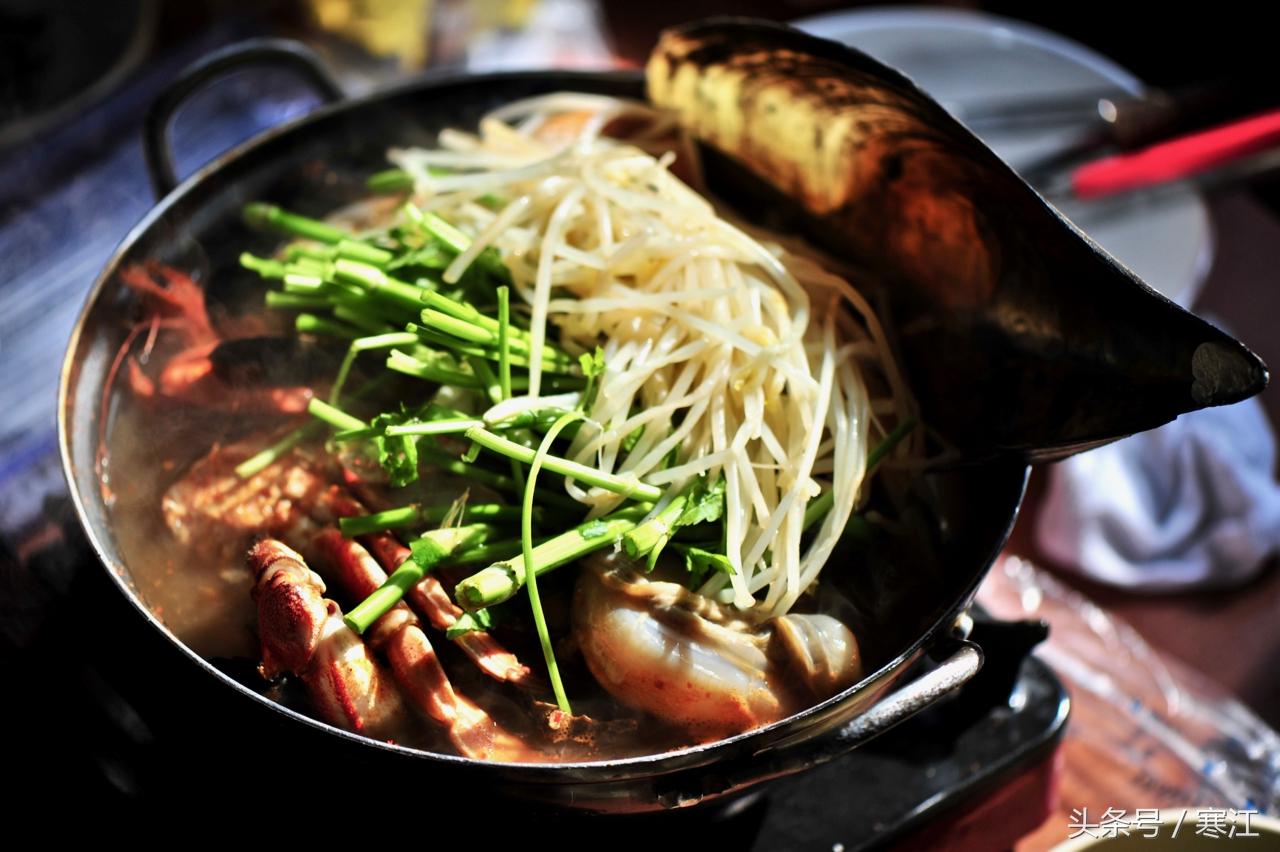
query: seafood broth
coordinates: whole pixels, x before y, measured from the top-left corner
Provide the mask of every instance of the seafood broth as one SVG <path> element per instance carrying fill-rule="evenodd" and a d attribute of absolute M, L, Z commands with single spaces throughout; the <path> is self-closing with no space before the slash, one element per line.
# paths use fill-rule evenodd
<path fill-rule="evenodd" d="M 213 448 L 263 445 L 292 421 L 274 417 L 248 417 L 177 407 L 157 419 L 157 410 L 125 393 L 117 393 L 108 440 L 107 488 L 113 531 L 139 597 L 181 642 L 251 688 L 308 715 L 316 714 L 292 679 L 267 683 L 254 670 L 260 655 L 252 576 L 241 553 L 207 540 L 186 546 L 173 536 L 159 508 L 160 496 Z M 865 554 L 843 550 L 833 558 L 841 564 L 841 574 L 862 574 L 851 595 L 846 582 L 823 584 L 819 594 L 802 609 L 832 613 L 856 631 L 868 671 L 886 663 L 902 651 L 913 627 L 893 614 L 918 606 L 916 585 L 941 570 L 939 555 L 941 521 L 910 511 L 906 526 Z M 605 719 L 630 719 L 637 723 L 626 737 L 601 743 L 571 759 L 623 757 L 662 752 L 699 742 L 698 738 L 620 705 L 598 686 L 578 655 L 568 655 L 560 660 L 578 711 Z M 453 679 L 497 715 L 516 716 L 501 686 L 476 676 L 447 642 L 435 643 Z M 567 631 L 568 609 L 573 593 L 572 575 L 567 572 L 546 577 L 544 604 L 562 642 Z M 530 631 L 509 627 L 498 632 L 525 659 L 536 660 L 537 644 Z M 405 738 L 401 743 L 433 751 L 450 751 L 437 734 L 423 729 L 417 739 Z M 929 499 L 901 478 L 897 485 L 915 496 L 879 494 L 877 501 Z M 911 564 L 917 580 L 904 588 L 902 565 Z M 121 470 L 134 472 L 124 481 L 110 473 Z M 156 434 L 156 421 L 163 422 L 162 435 Z M 445 478 L 439 487 L 457 488 Z"/>
<path fill-rule="evenodd" d="M 116 394 L 116 407 L 108 437 L 104 489 L 111 514 L 113 534 L 128 567 L 133 586 L 147 607 L 185 644 L 204 658 L 257 658 L 256 615 L 250 593 L 252 583 L 242 555 L 219 561 L 217 543 L 205 543 L 207 558 L 199 558 L 200 549 L 185 546 L 173 536 L 159 510 L 160 500 L 166 489 L 211 448 L 236 441 L 245 435 L 245 419 L 172 406 L 159 417 L 153 408 L 134 399 L 130 393 Z"/>
<path fill-rule="evenodd" d="M 180 641 L 249 688 L 302 713 L 320 718 L 292 677 L 267 681 L 255 670 L 261 657 L 252 577 L 242 550 L 207 541 L 184 544 L 175 538 L 159 508 L 162 494 L 211 451 L 228 446 L 256 446 L 269 442 L 287 422 L 277 418 L 246 418 L 189 409 L 166 411 L 160 419 L 154 409 L 118 393 L 107 443 L 110 469 L 135 471 L 124 483 L 108 475 L 108 498 L 113 532 L 138 596 Z M 665 751 L 691 743 L 683 733 L 650 721 L 635 728 L 625 741 L 611 740 L 571 759 L 622 757 Z M 499 684 L 489 684 L 469 671 L 469 665 L 442 638 L 435 643 L 451 678 L 495 714 L 513 718 L 517 715 Z M 606 718 L 635 718 L 598 688 L 581 664 L 566 667 L 579 709 Z M 568 574 L 547 584 L 549 618 L 563 626 L 573 580 Z M 451 748 L 425 726 L 399 743 L 431 751 L 451 752 Z M 502 635 L 530 659 L 537 653 L 536 640 L 508 630 Z M 164 441 L 158 443 L 155 427 L 158 418 L 163 422 Z M 317 443 L 305 449 L 323 452 Z"/>

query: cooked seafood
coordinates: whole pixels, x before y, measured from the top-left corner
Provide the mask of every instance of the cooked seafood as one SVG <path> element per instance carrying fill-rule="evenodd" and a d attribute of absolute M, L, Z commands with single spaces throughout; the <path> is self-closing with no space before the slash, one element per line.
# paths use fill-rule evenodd
<path fill-rule="evenodd" d="M 703 738 L 716 738 L 778 721 L 855 683 L 863 673 L 856 639 L 846 625 L 827 614 L 790 614 L 764 620 L 752 610 L 743 611 L 692 592 L 678 582 L 646 578 L 625 560 L 595 559 L 579 575 L 575 605 L 575 636 L 589 668 L 604 687 L 628 704 L 688 728 Z"/>
<path fill-rule="evenodd" d="M 341 607 L 326 596 L 327 584 L 310 566 L 315 566 L 350 599 L 363 599 L 384 583 L 387 577 L 374 552 L 394 569 L 409 554 L 381 533 L 367 537 L 374 553 L 336 528 L 339 518 L 365 511 L 341 486 L 325 481 L 339 467 L 331 460 L 317 461 L 295 452 L 243 480 L 231 468 L 245 455 L 234 450 L 208 456 L 169 489 L 164 498 L 165 519 L 177 539 L 229 543 L 241 552 L 246 541 L 256 540 L 247 557 L 257 610 L 264 676 L 292 673 L 305 683 L 317 713 L 332 724 L 379 738 L 415 741 L 414 719 L 405 706 L 409 703 L 443 731 L 453 751 L 477 759 L 536 760 L 539 754 L 492 719 L 486 711 L 454 690 L 415 611 L 420 611 L 440 629 L 451 627 L 461 613 L 449 600 L 436 577 L 426 577 L 410 591 L 414 609 L 400 602 L 373 623 L 365 640 L 343 623 Z M 532 681 L 530 670 L 482 630 L 460 636 L 458 643 L 477 668 L 494 679 L 528 689 Z"/>
<path fill-rule="evenodd" d="M 398 692 L 389 684 L 385 671 L 373 658 L 363 642 L 343 625 L 337 604 L 323 597 L 326 590 L 323 581 L 305 566 L 302 557 L 277 540 L 262 539 L 252 549 L 248 560 L 255 579 L 254 594 L 258 608 L 264 673 L 269 677 L 287 671 L 299 676 L 307 686 L 313 702 L 321 716 L 335 725 L 383 739 L 402 739 L 412 723 Z"/>

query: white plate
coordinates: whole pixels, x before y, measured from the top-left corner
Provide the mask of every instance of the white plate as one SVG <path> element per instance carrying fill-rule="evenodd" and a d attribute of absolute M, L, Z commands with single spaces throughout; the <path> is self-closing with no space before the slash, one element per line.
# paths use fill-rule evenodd
<path fill-rule="evenodd" d="M 815 35 L 852 45 L 906 74 L 950 110 L 962 116 L 965 106 L 1078 92 L 1090 93 L 1109 86 L 1138 95 L 1143 85 L 1130 73 L 1088 48 L 1053 33 L 1025 23 L 985 14 L 948 10 L 863 9 L 822 15 L 797 21 L 795 25 Z M 1148 284 L 1184 306 L 1190 305 L 1211 263 L 1213 242 L 1209 217 L 1201 196 L 1188 191 L 1157 201 L 1109 205 L 1106 215 L 1082 202 L 1062 203 L 1059 209 Z M 1064 146 L 1071 138 L 1071 130 L 1059 128 L 984 134 L 984 141 L 1015 168 L 1040 154 Z"/>

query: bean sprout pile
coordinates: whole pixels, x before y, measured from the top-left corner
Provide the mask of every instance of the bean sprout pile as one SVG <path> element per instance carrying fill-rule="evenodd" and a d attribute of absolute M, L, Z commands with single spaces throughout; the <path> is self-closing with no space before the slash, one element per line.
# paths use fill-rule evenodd
<path fill-rule="evenodd" d="M 559 93 L 508 104 L 484 117 L 474 134 L 449 129 L 439 135 L 439 149 L 393 149 L 388 157 L 412 179 L 412 202 L 467 234 L 471 243 L 442 273 L 445 284 L 456 283 L 486 250 L 496 250 L 510 273 L 516 310 L 527 315 L 530 352 L 552 342 L 573 356 L 602 349 L 604 369 L 564 457 L 609 475 L 662 489 L 651 518 L 698 480 L 723 483 L 722 551 L 730 569 L 710 572 L 696 591 L 769 616 L 785 614 L 817 579 L 865 492 L 869 450 L 914 416 L 913 405 L 875 313 L 861 293 L 801 248 L 787 248 L 734 222 L 671 171 L 678 155 L 694 186 L 700 182 L 696 151 L 667 114 L 645 104 L 591 95 Z M 485 422 L 499 422 L 523 412 L 583 404 L 582 391 L 550 392 L 540 358 L 529 363 L 527 389 L 484 412 Z M 605 516 L 625 501 L 624 495 L 569 478 L 564 488 L 595 517 Z M 606 127 L 632 127 L 621 139 L 605 135 Z"/>

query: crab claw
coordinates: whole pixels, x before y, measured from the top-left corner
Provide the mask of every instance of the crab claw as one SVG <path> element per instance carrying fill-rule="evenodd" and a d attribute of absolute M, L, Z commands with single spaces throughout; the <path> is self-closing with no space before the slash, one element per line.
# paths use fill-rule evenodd
<path fill-rule="evenodd" d="M 540 755 L 490 717 L 480 706 L 454 690 L 416 616 L 402 601 L 374 623 L 368 634 L 370 645 L 387 656 L 399 684 L 414 704 L 442 727 L 456 750 L 462 755 L 486 760 L 537 761 Z M 361 544 L 344 538 L 335 527 L 320 532 L 314 539 L 315 548 L 324 554 L 337 583 L 355 598 L 366 597 L 382 585 L 387 576 L 374 557 Z"/>
<path fill-rule="evenodd" d="M 262 644 L 264 670 L 269 677 L 283 672 L 305 669 L 315 655 L 328 614 L 324 596 L 326 588 L 321 578 L 304 565 L 300 556 L 284 545 L 274 540 L 264 540 L 256 545 L 250 553 L 249 562 L 255 578 L 253 593 L 258 610 L 258 620 Z"/>
<path fill-rule="evenodd" d="M 301 556 L 277 540 L 267 539 L 256 544 L 249 555 L 249 566 L 255 580 L 254 596 L 258 606 L 264 665 L 268 673 L 291 671 L 302 679 L 320 715 L 331 724 L 381 739 L 400 739 L 412 723 L 399 692 L 360 638 L 342 623 L 342 613 L 334 602 L 324 598 L 325 586 L 318 576 L 307 568 Z"/>

